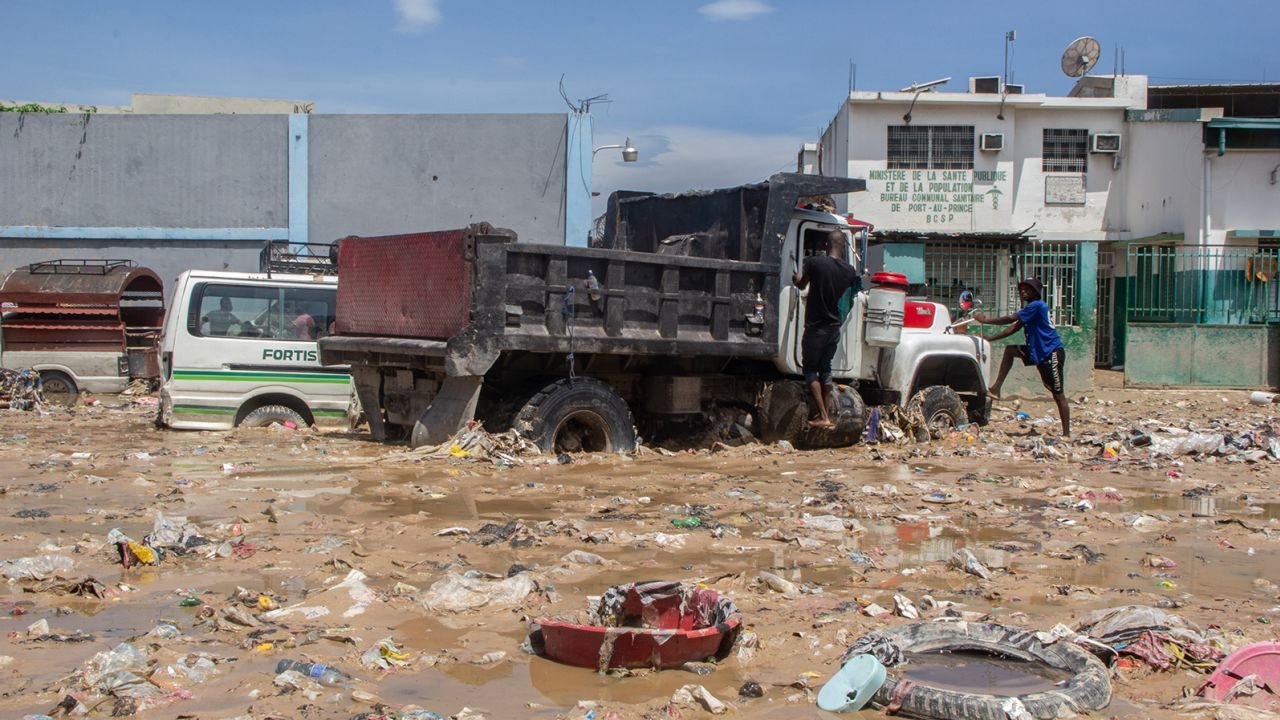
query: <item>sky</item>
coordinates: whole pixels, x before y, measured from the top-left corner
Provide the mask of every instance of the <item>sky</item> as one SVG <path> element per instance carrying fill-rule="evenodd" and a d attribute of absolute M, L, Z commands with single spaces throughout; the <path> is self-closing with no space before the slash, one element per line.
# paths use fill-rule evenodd
<path fill-rule="evenodd" d="M 1152 83 L 1280 81 L 1280 54 L 1274 51 L 1280 4 L 1274 0 L 1164 0 L 1159 2 L 1007 0 L 980 2 L 830 0 L 339 0 L 0 0 L 0 27 L 6 31 L 0 98 L 103 105 L 128 105 L 133 92 L 313 100 L 318 113 L 559 113 L 567 110 L 558 85 L 575 101 L 607 93 L 608 101 L 592 106 L 597 146 L 632 139 L 642 160 L 624 165 L 618 152 L 602 151 L 594 162 L 595 188 L 603 197 L 616 188 L 670 192 L 756 182 L 779 170 L 793 170 L 801 143 L 816 142 L 849 89 L 852 62 L 858 90 L 892 90 L 950 75 L 954 80 L 941 90 L 965 91 L 968 76 L 1002 74 L 1005 31 L 1016 30 L 1011 56 L 1011 81 L 1026 84 L 1026 91 L 1062 95 L 1073 85 L 1058 67 L 1062 51 L 1075 37 L 1093 35 L 1104 50 L 1095 72 L 1112 73 L 1117 48 L 1123 49 L 1127 73 L 1150 75 Z"/>

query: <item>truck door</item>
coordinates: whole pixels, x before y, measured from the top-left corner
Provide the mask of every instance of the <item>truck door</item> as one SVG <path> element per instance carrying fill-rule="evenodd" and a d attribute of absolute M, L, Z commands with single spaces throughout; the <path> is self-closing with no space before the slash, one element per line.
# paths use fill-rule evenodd
<path fill-rule="evenodd" d="M 851 258 L 853 249 L 851 236 L 847 229 L 805 220 L 799 224 L 798 230 L 790 239 L 792 246 L 789 250 L 790 257 L 799 259 L 799 266 L 803 267 L 804 261 L 813 256 L 826 254 L 827 234 L 834 229 L 841 230 L 845 236 L 845 258 Z M 802 366 L 802 345 L 805 310 L 808 291 L 800 292 L 792 286 L 789 290 L 797 301 L 791 304 L 785 332 L 790 348 L 790 360 L 798 371 Z M 854 375 L 856 334 L 851 311 L 842 328 L 839 345 L 832 364 L 833 374 L 839 377 L 850 377 Z M 785 280 L 789 282 L 789 275 Z"/>

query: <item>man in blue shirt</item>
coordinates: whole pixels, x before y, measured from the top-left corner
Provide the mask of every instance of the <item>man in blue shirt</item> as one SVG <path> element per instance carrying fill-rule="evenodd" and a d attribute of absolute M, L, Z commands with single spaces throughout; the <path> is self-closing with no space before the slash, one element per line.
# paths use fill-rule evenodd
<path fill-rule="evenodd" d="M 1016 358 L 1021 359 L 1025 365 L 1037 367 L 1044 385 L 1051 393 L 1059 411 L 1064 438 L 1070 438 L 1069 406 L 1064 392 L 1065 352 L 1060 337 L 1050 319 L 1047 304 L 1042 300 L 1042 284 L 1035 278 L 1027 278 L 1019 283 L 1018 290 L 1023 306 L 1016 314 L 993 318 L 980 313 L 975 316 L 979 323 L 1010 326 L 994 335 L 983 338 L 993 342 L 1009 336 L 1022 329 L 1026 340 L 1026 345 L 1006 347 L 997 378 L 988 391 L 993 396 L 999 398 L 1002 385 Z"/>

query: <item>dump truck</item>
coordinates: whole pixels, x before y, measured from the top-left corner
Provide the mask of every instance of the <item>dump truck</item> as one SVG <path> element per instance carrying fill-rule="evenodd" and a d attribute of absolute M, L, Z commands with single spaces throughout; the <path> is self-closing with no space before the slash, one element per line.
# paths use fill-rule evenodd
<path fill-rule="evenodd" d="M 877 273 L 853 300 L 834 361 L 833 429 L 810 428 L 812 409 L 800 366 L 805 294 L 791 284 L 792 273 L 808 257 L 825 250 L 832 229 L 845 233 L 851 258 L 857 228 L 845 217 L 815 209 L 806 200 L 865 190 L 863 180 L 780 173 L 761 183 L 714 191 L 669 195 L 620 191 L 610 196 L 602 234 L 588 248 L 520 242 L 514 232 L 479 223 L 460 229 L 381 237 L 348 237 L 340 241 L 336 332 L 318 341 L 321 364 L 347 366 L 374 439 L 423 446 L 443 443 L 475 419 L 491 430 L 514 429 L 545 451 L 631 451 L 640 439 L 680 433 L 695 419 L 730 410 L 755 439 L 813 447 L 844 446 L 862 439 L 870 405 L 914 405 L 926 423 L 956 425 L 986 420 L 991 346 L 981 338 L 952 332 L 949 311 L 940 304 L 906 298 L 906 279 L 892 273 Z"/>

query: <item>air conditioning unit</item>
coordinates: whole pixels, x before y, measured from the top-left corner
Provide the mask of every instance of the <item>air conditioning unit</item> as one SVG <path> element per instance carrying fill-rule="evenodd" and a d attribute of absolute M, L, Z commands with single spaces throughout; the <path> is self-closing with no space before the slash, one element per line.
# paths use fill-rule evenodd
<path fill-rule="evenodd" d="M 1006 94 L 1023 94 L 1025 87 L 1023 84 L 1008 84 L 1004 86 Z"/>
<path fill-rule="evenodd" d="M 980 137 L 980 150 L 985 151 L 999 151 L 1003 149 L 1004 141 L 1004 133 L 983 133 Z"/>
<path fill-rule="evenodd" d="M 991 77 L 970 77 L 970 93 L 981 94 L 999 94 L 1001 86 L 1001 78 L 996 75 Z"/>
<path fill-rule="evenodd" d="M 1121 149 L 1121 135 L 1118 133 L 1096 133 L 1091 136 L 1091 152 L 1096 153 L 1119 153 Z"/>

